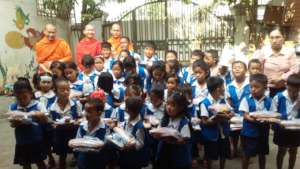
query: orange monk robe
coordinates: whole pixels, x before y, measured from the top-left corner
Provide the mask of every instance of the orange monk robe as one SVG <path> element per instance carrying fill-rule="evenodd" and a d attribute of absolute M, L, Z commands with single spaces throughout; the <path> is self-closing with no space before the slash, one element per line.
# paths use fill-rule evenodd
<path fill-rule="evenodd" d="M 122 50 L 120 46 L 120 43 L 121 37 L 117 38 L 111 37 L 108 39 L 108 41 L 112 46 L 113 53 L 115 56 L 119 56 Z M 129 49 L 128 49 L 129 51 L 133 51 L 133 45 L 131 42 L 129 45 Z"/>
<path fill-rule="evenodd" d="M 76 49 L 76 61 L 78 66 L 80 70 L 83 70 L 83 64 L 82 66 L 81 61 L 84 55 L 90 55 L 94 57 L 101 54 L 101 42 L 93 38 L 93 39 L 84 38 L 77 44 Z"/>
<path fill-rule="evenodd" d="M 62 39 L 56 39 L 52 41 L 50 41 L 45 37 L 36 43 L 35 47 L 36 55 L 36 59 L 39 64 L 42 64 L 54 61 L 59 61 L 63 62 L 70 61 L 72 60 L 72 56 L 70 48 L 67 42 Z"/>

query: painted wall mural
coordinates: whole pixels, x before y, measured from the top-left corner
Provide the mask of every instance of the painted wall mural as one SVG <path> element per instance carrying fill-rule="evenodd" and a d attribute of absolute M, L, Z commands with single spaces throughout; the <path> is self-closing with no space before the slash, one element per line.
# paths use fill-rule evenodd
<path fill-rule="evenodd" d="M 42 32 L 43 27 L 47 23 L 52 23 L 56 24 L 58 32 L 58 36 L 65 39 L 68 39 L 69 35 L 68 29 L 65 29 L 69 26 L 68 22 L 63 21 L 58 19 L 42 17 L 37 15 L 36 1 L 32 0 L 0 0 L 0 7 L 1 5 L 0 16 L 1 23 L 0 30 L 0 94 L 4 94 L 4 91 L 9 91 L 16 79 L 21 76 L 31 78 L 36 69 L 37 65 L 35 61 L 35 55 L 34 46 L 36 42 L 44 36 Z"/>

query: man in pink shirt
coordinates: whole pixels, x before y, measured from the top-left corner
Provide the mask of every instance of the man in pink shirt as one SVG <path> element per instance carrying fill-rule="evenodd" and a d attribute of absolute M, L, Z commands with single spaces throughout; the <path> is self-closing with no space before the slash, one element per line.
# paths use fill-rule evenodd
<path fill-rule="evenodd" d="M 268 77 L 268 86 L 270 90 L 270 96 L 273 97 L 277 93 L 284 90 L 285 88 L 285 81 L 287 80 L 288 76 L 299 71 L 299 66 L 297 61 L 297 57 L 294 49 L 292 48 L 287 48 L 283 46 L 284 42 L 284 38 L 282 33 L 280 29 L 278 28 L 274 28 L 270 33 L 270 44 L 272 45 L 265 46 L 258 52 L 257 53 L 255 57 L 259 58 L 263 65 L 264 74 Z"/>

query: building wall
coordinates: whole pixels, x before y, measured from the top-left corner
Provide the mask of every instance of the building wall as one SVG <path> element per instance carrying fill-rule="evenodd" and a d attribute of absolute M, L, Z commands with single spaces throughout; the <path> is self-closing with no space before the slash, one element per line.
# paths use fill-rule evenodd
<path fill-rule="evenodd" d="M 68 23 L 60 20 L 53 19 L 49 20 L 49 19 L 43 17 L 37 16 L 35 0 L 0 0 L 0 67 L 0 86 L 4 86 L 5 81 L 9 83 L 15 81 L 17 77 L 23 76 L 27 76 L 32 75 L 36 66 L 35 61 L 35 51 L 31 47 L 39 37 L 45 24 L 50 22 L 57 25 L 58 35 L 68 41 L 70 40 L 68 30 Z"/>

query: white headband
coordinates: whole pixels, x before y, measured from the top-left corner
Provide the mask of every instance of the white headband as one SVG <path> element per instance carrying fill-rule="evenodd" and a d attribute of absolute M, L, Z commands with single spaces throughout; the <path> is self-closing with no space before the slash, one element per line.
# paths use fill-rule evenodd
<path fill-rule="evenodd" d="M 47 75 L 42 76 L 40 77 L 41 81 L 52 81 L 52 77 Z"/>

